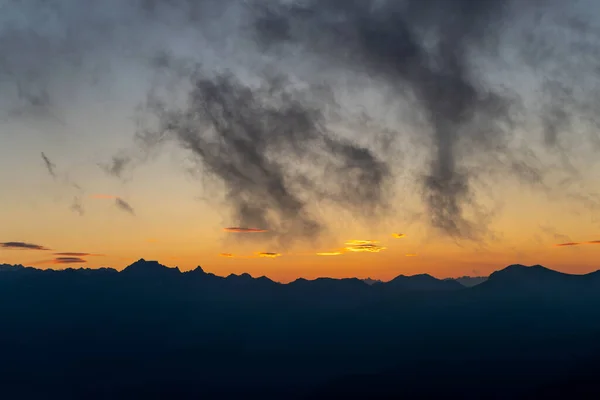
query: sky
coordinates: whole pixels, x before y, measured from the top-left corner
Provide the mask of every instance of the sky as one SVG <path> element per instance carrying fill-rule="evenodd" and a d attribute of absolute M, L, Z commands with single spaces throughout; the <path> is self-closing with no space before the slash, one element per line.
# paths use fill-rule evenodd
<path fill-rule="evenodd" d="M 600 7 L 592 0 L 564 2 L 554 0 L 475 2 L 465 0 L 343 1 L 140 0 L 122 1 L 29 0 L 17 2 L 1 0 L 0 29 L 0 263 L 18 263 L 42 268 L 109 267 L 120 269 L 142 257 L 187 270 L 198 267 L 220 275 L 247 273 L 282 281 L 323 276 L 389 279 L 398 275 L 428 273 L 439 278 L 487 274 L 510 264 L 538 264 L 569 273 L 584 273 L 600 269 L 600 179 L 599 87 Z"/>

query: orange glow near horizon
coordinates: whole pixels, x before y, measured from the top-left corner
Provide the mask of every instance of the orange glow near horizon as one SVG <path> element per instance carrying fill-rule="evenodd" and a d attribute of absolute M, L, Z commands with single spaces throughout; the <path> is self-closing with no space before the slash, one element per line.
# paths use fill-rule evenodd
<path fill-rule="evenodd" d="M 19 198 L 6 206 L 2 219 L 2 240 L 7 246 L 0 246 L 0 264 L 40 265 L 38 260 L 65 257 L 82 258 L 86 263 L 46 261 L 40 268 L 86 267 L 91 268 L 108 267 L 122 269 L 139 259 L 156 260 L 167 266 L 178 266 L 183 271 L 195 269 L 198 265 L 219 276 L 246 273 L 256 276 L 266 276 L 282 283 L 300 278 L 313 279 L 319 277 L 347 278 L 352 277 L 388 280 L 400 275 L 427 273 L 439 278 L 463 276 L 486 275 L 512 264 L 541 265 L 566 273 L 584 273 L 600 269 L 600 250 L 597 227 L 589 222 L 589 215 L 567 215 L 557 206 L 550 206 L 542 213 L 537 200 L 527 198 L 517 205 L 508 204 L 507 215 L 494 222 L 490 229 L 504 233 L 500 238 L 479 243 L 465 241 L 459 246 L 453 241 L 428 229 L 426 222 L 418 222 L 402 233 L 392 234 L 395 225 L 407 226 L 404 221 L 377 228 L 344 221 L 336 228 L 337 215 L 332 216 L 330 235 L 312 241 L 277 244 L 269 234 L 260 235 L 258 227 L 246 228 L 252 241 L 245 242 L 246 235 L 237 229 L 229 234 L 223 233 L 223 222 L 227 216 L 197 202 L 194 191 L 176 196 L 166 195 L 164 188 L 156 184 L 156 175 L 149 173 L 147 183 L 141 182 L 138 195 L 126 193 L 136 205 L 136 218 L 129 218 L 108 210 L 98 201 L 88 200 L 84 217 L 72 213 L 64 203 L 43 202 L 34 211 Z M 556 216 L 551 230 L 538 227 L 546 212 Z M 99 193 L 119 193 L 120 188 L 106 184 L 96 189 Z M 116 198 L 111 195 L 95 194 L 97 198 Z M 182 178 L 183 188 L 189 183 Z M 576 246 L 566 243 L 581 243 Z M 369 238 L 362 240 L 348 238 Z"/>
<path fill-rule="evenodd" d="M 175 261 L 170 250 L 166 248 L 153 251 L 134 251 L 134 255 L 126 256 L 126 253 L 118 252 L 101 257 L 91 257 L 85 260 L 54 261 L 34 262 L 36 251 L 4 251 L 2 263 L 32 265 L 41 268 L 51 268 L 62 266 L 80 268 L 85 261 L 85 268 L 111 267 L 121 270 L 138 259 L 156 260 L 167 266 L 178 266 L 182 271 L 191 270 L 200 265 L 208 272 L 224 277 L 232 273 L 248 273 L 253 276 L 266 276 L 278 282 L 289 282 L 301 277 L 308 279 L 323 277 L 342 278 L 355 277 L 363 279 L 369 277 L 382 280 L 389 280 L 401 274 L 409 275 L 427 273 L 439 278 L 463 276 L 485 276 L 508 265 L 517 264 L 529 265 L 540 264 L 552 269 L 570 273 L 586 273 L 598 269 L 598 246 L 563 247 L 564 251 L 551 251 L 545 254 L 532 249 L 529 253 L 521 255 L 501 252 L 492 252 L 488 254 L 474 253 L 464 250 L 448 253 L 444 251 L 431 251 L 427 254 L 405 253 L 402 248 L 391 248 L 374 257 L 368 253 L 355 252 L 342 257 L 324 257 L 314 253 L 302 257 L 266 255 L 261 257 L 256 254 L 244 256 L 231 253 L 181 252 L 181 256 Z M 577 259 L 578 264 L 573 264 L 572 259 Z"/>

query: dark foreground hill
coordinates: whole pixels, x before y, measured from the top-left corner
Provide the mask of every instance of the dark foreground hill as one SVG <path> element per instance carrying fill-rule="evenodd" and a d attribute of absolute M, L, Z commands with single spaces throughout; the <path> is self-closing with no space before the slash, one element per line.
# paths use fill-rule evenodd
<path fill-rule="evenodd" d="M 299 280 L 286 285 L 244 274 L 219 277 L 200 269 L 184 272 L 142 259 L 120 272 L 111 269 L 50 271 L 14 266 L 0 267 L 0 399 L 180 399 L 407 398 L 571 398 L 596 398 L 600 356 L 600 274 L 567 275 L 538 266 L 510 266 L 491 275 L 486 281 L 468 289 L 455 281 L 441 281 L 427 275 L 401 276 L 389 282 L 368 284 L 358 279 Z"/>

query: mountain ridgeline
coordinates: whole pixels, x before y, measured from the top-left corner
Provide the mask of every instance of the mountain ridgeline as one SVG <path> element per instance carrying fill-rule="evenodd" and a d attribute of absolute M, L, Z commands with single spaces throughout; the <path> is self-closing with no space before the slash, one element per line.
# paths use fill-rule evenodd
<path fill-rule="evenodd" d="M 186 272 L 141 259 L 123 270 L 95 269 L 40 270 L 21 266 L 0 265 L 0 339 L 2 355 L 0 378 L 2 398 L 119 399 L 143 398 L 198 399 L 260 398 L 264 399 L 393 398 L 455 397 L 460 398 L 581 398 L 584 393 L 597 393 L 600 352 L 600 272 L 583 275 L 564 274 L 539 266 L 511 265 L 468 287 L 455 280 L 440 280 L 428 275 L 400 276 L 388 282 L 353 279 L 299 279 L 286 285 L 246 274 L 220 277 L 197 268 Z"/>

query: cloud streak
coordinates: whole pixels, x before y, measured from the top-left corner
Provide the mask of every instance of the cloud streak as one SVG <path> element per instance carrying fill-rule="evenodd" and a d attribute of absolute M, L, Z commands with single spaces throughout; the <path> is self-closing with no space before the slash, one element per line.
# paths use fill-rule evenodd
<path fill-rule="evenodd" d="M 4 248 L 5 249 L 28 250 L 39 250 L 46 251 L 51 250 L 48 248 L 40 245 L 23 242 L 3 242 L 5 243 L 0 243 L 0 247 Z"/>
<path fill-rule="evenodd" d="M 87 261 L 81 258 L 77 257 L 58 257 L 53 260 L 52 260 L 48 263 L 57 264 L 79 264 L 86 263 Z"/>
<path fill-rule="evenodd" d="M 562 243 L 553 245 L 556 247 L 563 247 L 578 246 L 582 244 L 583 243 L 575 242 L 568 242 L 566 243 Z"/>
<path fill-rule="evenodd" d="M 54 253 L 55 256 L 66 257 L 78 257 L 97 256 L 104 256 L 101 254 L 88 253 L 78 252 L 57 252 L 59 253 Z"/>
<path fill-rule="evenodd" d="M 279 253 L 271 252 L 256 252 L 252 255 L 245 256 L 241 256 L 231 253 L 220 253 L 219 256 L 224 258 L 239 259 L 245 259 L 266 258 L 270 258 L 272 259 L 282 257 L 283 255 Z"/>
<path fill-rule="evenodd" d="M 397 239 L 401 239 L 406 237 L 406 234 L 398 233 L 392 233 L 392 237 Z"/>
<path fill-rule="evenodd" d="M 121 198 L 117 197 L 115 201 L 116 206 L 121 210 L 132 215 L 135 215 L 135 211 L 131 205 L 127 202 Z"/>
<path fill-rule="evenodd" d="M 98 194 L 94 194 L 90 196 L 90 197 L 94 199 L 114 200 L 115 204 L 120 210 L 135 216 L 135 211 L 133 207 L 126 201 L 120 197 L 114 195 Z"/>
<path fill-rule="evenodd" d="M 356 252 L 374 253 L 378 253 L 387 249 L 387 248 L 379 245 L 378 241 L 368 240 L 352 240 L 345 243 L 346 245 L 345 250 L 351 252 L 358 253 Z"/>
<path fill-rule="evenodd" d="M 317 256 L 340 256 L 349 253 L 378 253 L 387 249 L 387 247 L 381 246 L 378 241 L 372 240 L 350 240 L 345 243 L 345 247 L 329 251 L 321 252 L 316 253 Z"/>
<path fill-rule="evenodd" d="M 321 256 L 336 256 L 343 255 L 344 253 L 344 251 L 332 251 L 330 252 L 324 252 L 316 253 L 316 255 Z"/>
<path fill-rule="evenodd" d="M 44 162 L 46 168 L 48 172 L 52 177 L 56 179 L 57 176 L 55 171 L 56 167 L 56 165 L 46 156 L 44 152 L 41 152 L 41 156 Z"/>
<path fill-rule="evenodd" d="M 79 193 L 83 192 L 82 188 L 76 183 L 73 182 L 69 179 L 67 174 L 57 174 L 56 170 L 56 166 L 49 158 L 44 152 L 41 152 L 41 156 L 45 166 L 50 176 L 57 182 L 60 178 L 60 184 L 67 186 L 71 189 L 76 189 Z M 81 198 L 79 195 L 75 195 L 71 204 L 70 210 L 82 216 L 84 215 L 85 211 L 83 203 Z"/>
<path fill-rule="evenodd" d="M 263 233 L 268 232 L 268 230 L 255 228 L 232 227 L 231 227 L 230 227 L 222 229 L 226 232 L 231 233 Z"/>
<path fill-rule="evenodd" d="M 260 252 L 255 254 L 260 258 L 278 258 L 282 256 L 282 254 L 273 252 Z"/>
<path fill-rule="evenodd" d="M 569 242 L 565 243 L 555 244 L 554 247 L 568 247 L 585 245 L 589 245 L 600 244 L 600 240 L 593 240 L 595 241 L 579 242 Z"/>

